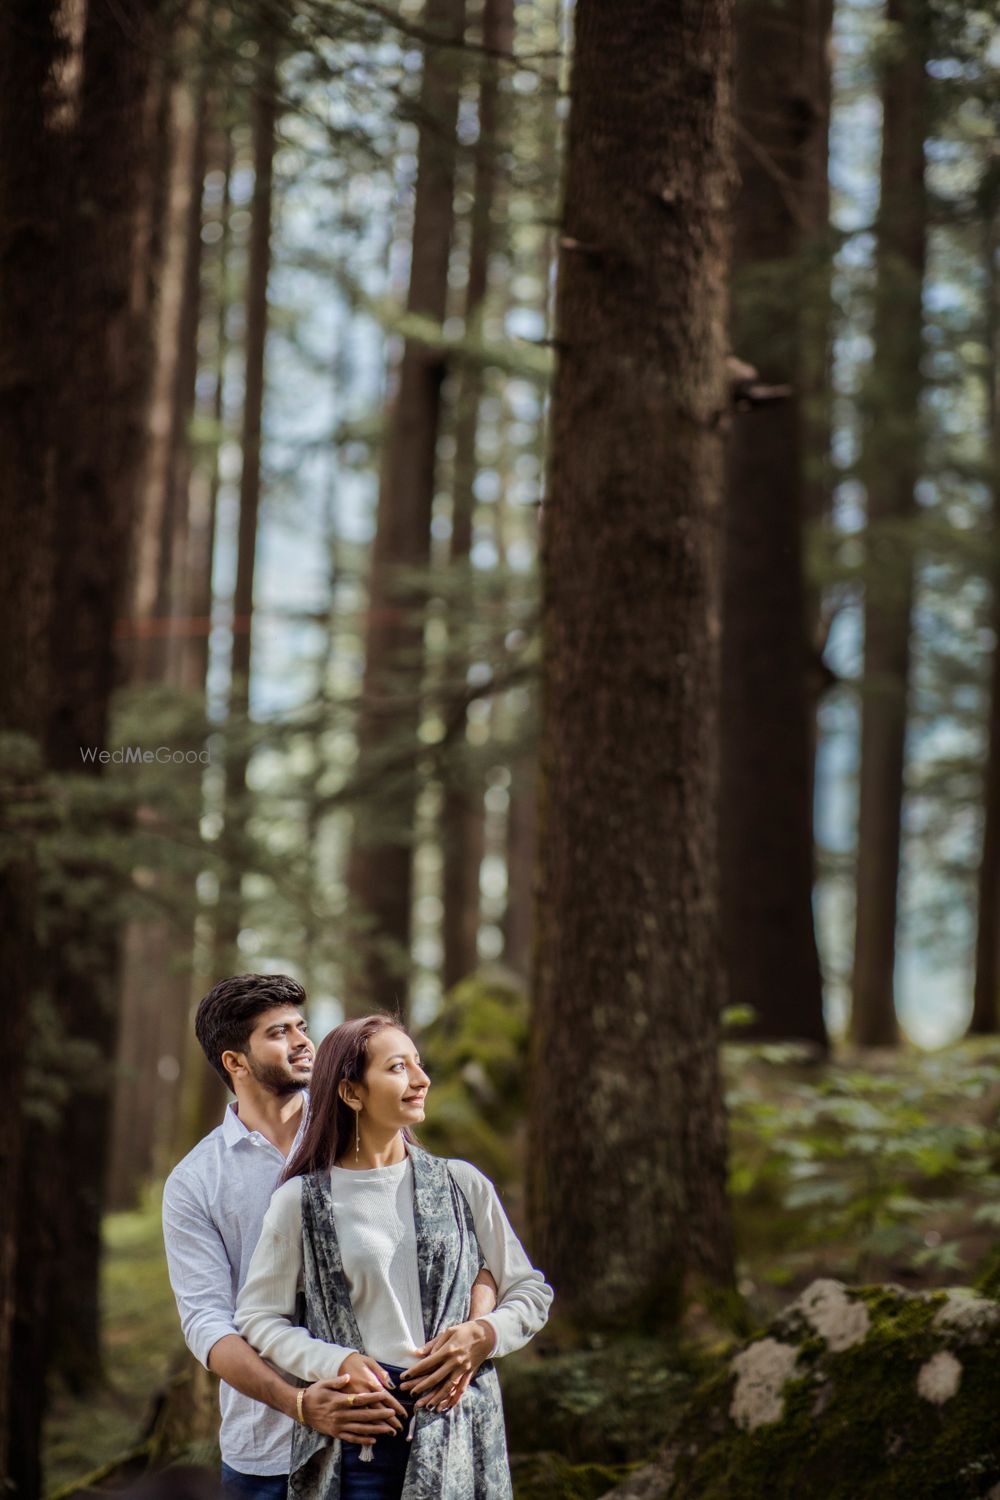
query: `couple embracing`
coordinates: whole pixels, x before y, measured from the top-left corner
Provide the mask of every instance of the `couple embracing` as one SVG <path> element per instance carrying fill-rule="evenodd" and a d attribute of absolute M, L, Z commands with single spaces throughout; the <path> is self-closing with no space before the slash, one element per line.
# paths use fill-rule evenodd
<path fill-rule="evenodd" d="M 523 1346 L 545 1322 L 553 1293 L 528 1260 L 488 1179 L 468 1162 L 438 1158 L 421 1149 L 415 1138 L 430 1082 L 413 1041 L 390 1016 L 380 1013 L 342 1023 L 314 1049 L 302 1013 L 304 990 L 286 976 L 242 975 L 217 984 L 198 1006 L 195 1031 L 209 1061 L 235 1096 L 222 1121 L 172 1172 L 164 1190 L 163 1221 L 170 1277 L 188 1346 L 221 1380 L 223 1482 L 229 1496 L 301 1500 L 509 1500 L 511 1489 L 498 1380 L 492 1360 Z"/>

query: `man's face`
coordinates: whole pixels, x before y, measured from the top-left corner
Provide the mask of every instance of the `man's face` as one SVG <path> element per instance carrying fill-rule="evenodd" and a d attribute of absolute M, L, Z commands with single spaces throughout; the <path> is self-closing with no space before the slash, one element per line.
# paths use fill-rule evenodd
<path fill-rule="evenodd" d="M 276 1007 L 259 1015 L 250 1036 L 244 1057 L 249 1071 L 259 1085 L 280 1097 L 293 1094 L 306 1088 L 311 1077 L 315 1048 L 307 1033 L 307 1024 L 296 1007 L 289 1005 Z"/>

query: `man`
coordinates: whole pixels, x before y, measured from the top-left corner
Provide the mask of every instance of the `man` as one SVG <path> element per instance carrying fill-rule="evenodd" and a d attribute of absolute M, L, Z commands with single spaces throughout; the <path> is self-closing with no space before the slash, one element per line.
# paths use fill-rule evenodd
<path fill-rule="evenodd" d="M 172 1171 L 163 1190 L 163 1226 L 169 1273 L 186 1341 L 194 1356 L 220 1377 L 221 1445 L 224 1483 L 231 1494 L 267 1500 L 285 1500 L 293 1424 L 297 1420 L 334 1438 L 369 1445 L 382 1433 L 399 1429 L 405 1410 L 382 1384 L 375 1362 L 354 1354 L 337 1377 L 300 1389 L 263 1361 L 235 1330 L 234 1310 L 273 1190 L 302 1129 L 314 1051 L 301 1010 L 306 994 L 297 982 L 283 975 L 241 975 L 221 981 L 200 1001 L 195 1032 L 210 1064 L 236 1096 L 222 1120 Z M 470 1316 L 480 1316 L 495 1306 L 495 1284 L 485 1275 Z"/>

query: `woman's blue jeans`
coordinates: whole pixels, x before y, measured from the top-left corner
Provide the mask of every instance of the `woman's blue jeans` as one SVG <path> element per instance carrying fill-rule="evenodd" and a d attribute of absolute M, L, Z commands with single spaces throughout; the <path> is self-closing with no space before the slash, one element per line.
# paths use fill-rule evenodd
<path fill-rule="evenodd" d="M 401 1433 L 380 1435 L 371 1449 L 372 1460 L 361 1460 L 362 1448 L 357 1444 L 344 1442 L 341 1447 L 341 1500 L 400 1500 L 411 1445 L 407 1438 L 407 1427 Z M 399 1378 L 405 1372 L 401 1368 L 383 1365 L 390 1375 L 395 1388 L 392 1393 L 401 1401 L 411 1416 L 413 1399 L 399 1389 Z"/>

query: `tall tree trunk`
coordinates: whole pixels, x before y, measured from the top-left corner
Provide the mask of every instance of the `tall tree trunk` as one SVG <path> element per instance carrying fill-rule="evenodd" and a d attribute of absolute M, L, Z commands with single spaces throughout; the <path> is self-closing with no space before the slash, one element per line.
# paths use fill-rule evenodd
<path fill-rule="evenodd" d="M 538 774 L 537 760 L 533 753 L 518 755 L 511 766 L 511 779 L 507 821 L 506 863 L 507 867 L 507 901 L 503 927 L 505 963 L 527 984 L 532 972 L 534 919 L 537 805 L 536 785 Z"/>
<path fill-rule="evenodd" d="M 808 0 L 804 10 L 803 29 L 806 40 L 800 64 L 803 93 L 809 102 L 811 124 L 804 147 L 802 184 L 798 199 L 801 222 L 800 268 L 803 272 L 799 354 L 796 376 L 803 441 L 802 490 L 806 531 L 818 532 L 830 526 L 833 507 L 832 414 L 835 307 L 833 294 L 834 248 L 830 211 L 829 144 L 832 101 L 833 0 Z M 805 573 L 807 665 L 810 746 L 809 757 L 809 805 L 814 806 L 816 764 L 819 742 L 819 711 L 823 696 L 837 679 L 823 661 L 831 620 L 821 587 Z"/>
<path fill-rule="evenodd" d="M 170 95 L 171 156 L 150 419 L 150 436 L 134 598 L 134 649 L 129 674 L 134 681 L 162 681 L 180 676 L 180 638 L 167 635 L 172 620 L 181 630 L 185 607 L 183 563 L 186 549 L 191 420 L 195 393 L 200 296 L 202 196 L 206 164 L 207 112 L 207 65 L 198 56 L 197 12 L 189 17 L 177 49 Z M 122 941 L 122 978 L 108 1203 L 113 1209 L 133 1206 L 143 1182 L 153 1172 L 157 1149 L 172 1141 L 190 1000 L 190 977 L 183 933 L 169 916 L 130 920 Z M 146 874 L 152 887 L 161 883 L 155 870 Z"/>
<path fill-rule="evenodd" d="M 183 655 L 178 675 L 182 689 L 208 697 L 209 636 L 214 600 L 213 577 L 220 480 L 220 455 L 225 407 L 225 373 L 228 350 L 227 321 L 230 306 L 228 288 L 231 239 L 231 186 L 234 164 L 232 132 L 221 122 L 211 148 L 211 160 L 223 177 L 219 214 L 220 234 L 213 267 L 214 305 L 212 309 L 214 384 L 207 411 L 212 427 L 210 455 L 205 472 L 195 472 L 191 493 L 187 568 L 187 613 L 190 629 L 179 639 Z M 176 1161 L 219 1122 L 229 1095 L 209 1065 L 189 1028 L 182 1070 L 182 1100 L 170 1154 Z M 205 993 L 218 976 L 214 964 L 209 973 L 194 974 L 193 993 Z M 210 116 L 222 121 L 222 95 L 214 92 L 209 107 Z"/>
<path fill-rule="evenodd" d="M 168 632 L 177 566 L 174 542 L 186 519 L 187 436 L 193 404 L 197 359 L 198 296 L 201 252 L 201 201 L 205 164 L 207 78 L 196 54 L 199 41 L 196 14 L 189 16 L 171 53 L 167 117 L 170 154 L 166 185 L 163 262 L 156 330 L 156 359 L 149 414 L 149 440 L 134 586 L 135 642 L 129 675 L 136 681 L 164 681 L 169 652 Z"/>
<path fill-rule="evenodd" d="M 73 282 L 74 343 L 79 352 L 62 476 L 56 610 L 51 634 L 54 686 L 48 738 L 53 765 L 65 771 L 80 769 L 80 746 L 105 744 L 111 693 L 118 677 L 114 629 L 123 609 L 134 525 L 133 500 L 144 459 L 145 425 L 153 353 L 152 324 L 159 265 L 150 247 L 159 241 L 152 206 L 158 173 L 157 88 L 151 71 L 159 40 L 156 0 L 134 0 L 124 9 L 103 2 L 89 5 L 84 42 L 84 68 L 78 131 L 77 192 L 71 234 L 78 265 Z M 67 1032 L 90 1045 L 98 1062 L 62 1121 L 60 1151 L 65 1170 L 57 1299 L 61 1367 L 70 1380 L 86 1388 L 100 1368 L 98 1297 L 101 1215 L 112 1097 L 106 1067 L 115 1040 L 118 949 L 115 903 L 99 900 L 76 931 L 73 913 L 63 937 L 67 951 L 80 942 L 93 948 L 85 965 L 75 969 L 69 957 L 58 961 L 54 993 Z M 115 876 L 97 865 L 97 879 L 113 884 Z"/>
<path fill-rule="evenodd" d="M 418 743 L 423 653 L 423 612 L 420 592 L 404 585 L 401 573 L 428 565 L 444 360 L 440 352 L 408 339 L 402 357 L 382 475 L 370 577 L 365 672 L 358 731 L 360 757 L 369 762 L 391 747 Z M 442 324 L 447 310 L 448 272 L 454 212 L 455 135 L 459 94 L 460 42 L 464 33 L 464 0 L 426 0 L 423 29 L 447 45 L 428 43 L 420 96 L 420 129 L 407 311 Z M 416 773 L 416 766 L 384 784 L 377 827 L 369 830 L 356 826 L 349 871 L 351 893 L 357 907 L 372 920 L 372 934 L 366 966 L 366 992 L 359 1003 L 405 1009 L 412 900 Z"/>
<path fill-rule="evenodd" d="M 792 385 L 793 394 L 736 417 L 730 451 L 724 533 L 720 815 L 723 942 L 729 1003 L 753 1008 L 755 1036 L 803 1039 L 826 1047 L 820 968 L 813 921 L 812 722 L 815 707 L 808 689 L 808 639 L 803 547 L 811 437 L 802 390 L 809 374 L 808 257 L 808 213 L 817 190 L 812 173 L 827 175 L 826 154 L 814 145 L 817 133 L 825 142 L 828 120 L 816 62 L 807 75 L 802 60 L 824 51 L 829 37 L 816 34 L 815 0 L 750 0 L 739 8 L 736 76 L 740 182 L 734 217 L 734 348 L 770 386 Z"/>
<path fill-rule="evenodd" d="M 0 719 L 5 735 L 25 737 L 19 752 L 7 741 L 0 755 L 0 798 L 9 843 L 15 808 L 37 798 L 48 694 L 47 631 L 51 596 L 55 458 L 52 389 L 61 362 L 55 347 L 60 327 L 51 292 L 60 272 L 57 227 L 60 208 L 60 148 L 52 130 L 53 82 L 61 51 L 56 31 L 57 0 L 14 0 L 0 8 L 0 250 Z M 12 1363 L 19 1241 L 23 1241 L 18 1199 L 23 1139 L 24 1066 L 33 1021 L 31 1010 L 43 971 L 38 939 L 36 866 L 26 827 L 23 839 L 6 855 L 0 875 L 0 963 L 9 985 L 4 1012 L 9 1051 L 5 1076 L 5 1124 L 0 1136 L 0 1201 L 4 1205 L 0 1242 L 0 1474 L 8 1474 L 8 1436 L 12 1430 L 12 1398 L 20 1378 Z"/>
<path fill-rule="evenodd" d="M 909 644 L 913 581 L 912 526 L 915 516 L 915 487 L 920 471 L 919 413 L 921 389 L 922 291 L 926 248 L 926 202 L 924 147 L 927 129 L 928 0 L 889 0 L 886 16 L 894 33 L 884 69 L 881 197 L 876 229 L 876 272 L 873 361 L 867 396 L 867 425 L 860 468 L 867 492 L 867 553 L 864 616 L 864 680 L 861 707 L 860 791 L 857 857 L 857 907 L 850 1035 L 858 1045 L 892 1045 L 898 1040 L 894 998 L 895 947 L 910 649 Z"/>
<path fill-rule="evenodd" d="M 65 348 L 73 353 L 61 365 L 49 396 L 59 421 L 54 596 L 46 647 L 52 669 L 46 727 L 47 757 L 54 771 L 80 772 L 82 747 L 104 748 L 115 669 L 115 627 L 124 599 L 151 358 L 150 329 L 157 257 L 152 253 L 154 117 L 150 67 L 158 53 L 157 0 L 93 1 L 87 11 L 79 108 L 71 140 L 72 174 L 62 205 L 59 241 Z M 29 1170 L 22 1172 L 20 1198 L 22 1234 L 16 1293 L 17 1322 L 12 1358 L 16 1394 L 9 1471 L 18 1493 L 38 1493 L 40 1433 L 48 1376 L 57 1369 L 79 1390 L 97 1380 L 100 1370 L 98 1290 L 102 1196 L 106 1168 L 110 1099 L 107 1060 L 114 1048 L 117 965 L 115 875 L 100 853 L 98 812 L 93 854 L 80 855 L 61 875 L 73 895 L 51 919 L 45 968 L 61 1045 L 52 1069 L 65 1093 L 58 1126 L 46 1142 L 36 1141 Z M 84 845 L 87 830 L 78 816 L 74 833 Z"/>
<path fill-rule="evenodd" d="M 728 197 L 731 171 L 728 138 L 731 7 L 727 0 L 625 0 L 616 6 L 583 0 L 577 6 L 566 194 L 556 315 L 557 371 L 552 401 L 549 494 L 543 513 L 543 705 L 529 1202 L 539 1251 L 568 1315 L 582 1326 L 663 1326 L 675 1318 L 687 1271 L 727 1282 L 733 1273 L 725 1184 L 725 1121 L 718 1067 L 720 981 L 716 844 L 719 586 L 718 536 L 722 487 Z"/>
<path fill-rule="evenodd" d="M 1000 1026 L 1000 411 L 998 365 L 1000 350 L 1000 277 L 996 266 L 1000 249 L 1000 212 L 996 203 L 990 201 L 985 229 L 985 283 L 986 315 L 984 321 L 987 451 L 991 474 L 993 537 L 992 621 L 994 631 L 986 764 L 984 770 L 984 826 L 978 882 L 978 917 L 975 956 L 974 1001 L 970 1029 L 974 1035 L 994 1034 Z"/>
<path fill-rule="evenodd" d="M 261 485 L 262 428 L 265 386 L 265 351 L 269 316 L 268 299 L 273 201 L 273 170 L 278 109 L 278 46 L 276 32 L 266 19 L 260 42 L 252 121 L 254 173 L 246 291 L 245 383 L 241 438 L 242 457 L 236 575 L 233 600 L 232 645 L 225 772 L 224 848 L 227 866 L 220 895 L 215 943 L 215 964 L 219 974 L 235 961 L 240 923 L 242 871 L 244 867 L 248 753 L 246 745 L 250 679 L 255 576 Z"/>
<path fill-rule="evenodd" d="M 212 311 L 214 380 L 210 404 L 206 408 L 212 427 L 211 454 L 206 473 L 196 473 L 191 495 L 185 574 L 187 580 L 186 613 L 190 628 L 180 638 L 182 657 L 177 679 L 185 691 L 206 695 L 209 664 L 209 639 L 213 601 L 213 573 L 220 480 L 219 456 L 224 416 L 225 368 L 228 350 L 227 321 L 229 311 L 228 284 L 231 235 L 231 183 L 233 168 L 233 145 L 230 131 L 221 125 L 214 143 L 214 162 L 223 175 L 222 199 L 219 209 L 220 236 L 214 266 L 215 303 Z M 209 103 L 209 115 L 217 110 L 221 101 L 216 97 Z"/>
<path fill-rule="evenodd" d="M 483 57 L 479 99 L 479 132 L 476 149 L 471 235 L 465 317 L 466 335 L 480 335 L 493 244 L 499 182 L 498 157 L 502 142 L 499 56 L 513 52 L 514 20 L 512 0 L 484 0 L 482 18 Z M 480 869 L 483 853 L 484 790 L 478 779 L 472 786 L 462 765 L 445 785 L 442 819 L 444 917 L 443 921 L 444 985 L 448 990 L 476 967 L 480 901 Z M 476 448 L 483 373 L 480 363 L 468 362 L 461 371 L 456 407 L 455 451 L 451 549 L 451 562 L 467 570 L 471 550 L 475 504 Z M 450 652 L 449 686 L 456 691 L 468 665 L 467 627 L 469 600 L 454 599 L 449 624 Z"/>

